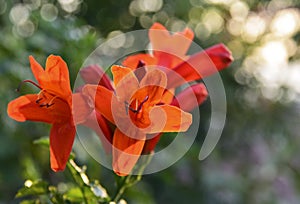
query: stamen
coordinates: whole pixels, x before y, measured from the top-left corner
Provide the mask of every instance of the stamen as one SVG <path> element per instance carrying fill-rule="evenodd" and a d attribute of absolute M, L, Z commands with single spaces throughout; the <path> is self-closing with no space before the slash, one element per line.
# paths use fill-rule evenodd
<path fill-rule="evenodd" d="M 47 107 L 49 107 L 55 104 L 55 103 L 52 102 L 59 96 L 54 96 L 49 102 L 48 104 L 47 102 Z"/>
<path fill-rule="evenodd" d="M 129 106 L 127 107 L 126 112 L 128 112 L 128 109 L 134 113 L 136 114 L 137 113 L 141 110 L 143 105 L 149 98 L 149 96 L 146 96 L 144 99 L 137 108 L 136 110 L 132 108 Z"/>
<path fill-rule="evenodd" d="M 19 84 L 17 89 L 16 90 L 18 93 L 20 91 L 21 87 L 24 83 L 30 83 L 37 87 L 38 88 L 42 90 L 42 88 L 36 83 L 30 80 L 25 80 L 21 82 L 19 83 L 21 84 Z"/>
<path fill-rule="evenodd" d="M 46 103 L 47 104 L 41 104 L 39 105 L 40 107 L 44 107 L 48 108 L 52 106 L 53 104 L 54 106 L 54 103 L 50 104 Z"/>
<path fill-rule="evenodd" d="M 138 100 L 135 100 L 135 104 L 134 109 L 138 109 L 139 105 L 138 104 Z"/>
<path fill-rule="evenodd" d="M 132 111 L 134 113 L 138 113 L 138 110 L 136 110 L 130 107 L 128 107 L 130 111 Z"/>
<path fill-rule="evenodd" d="M 37 104 L 39 104 L 39 102 L 44 98 L 38 98 L 36 101 Z"/>
<path fill-rule="evenodd" d="M 38 99 L 36 101 L 37 105 L 38 103 L 40 107 L 46 107 L 48 108 L 55 104 L 53 101 L 57 98 L 59 97 L 54 95 L 53 96 L 50 92 L 49 94 L 46 90 L 41 90 L 38 94 Z M 47 98 L 47 94 L 51 95 L 52 97 L 50 101 L 48 102 L 47 103 L 48 96 Z M 41 103 L 41 104 L 39 103 L 43 100 L 45 100 L 45 103 Z M 43 93 L 46 92 L 46 94 Z"/>
<path fill-rule="evenodd" d="M 39 96 L 35 102 L 41 107 L 46 107 L 48 108 L 55 104 L 54 101 L 58 96 L 45 90 L 40 86 L 36 83 L 30 80 L 25 80 L 21 82 L 16 90 L 17 91 L 19 92 L 21 88 L 21 86 L 25 83 L 30 83 L 41 90 L 37 95 Z"/>
<path fill-rule="evenodd" d="M 42 98 L 45 97 L 46 98 L 43 93 L 44 91 L 45 90 L 41 90 L 37 95 L 38 95 L 38 100 L 37 98 L 36 102 L 38 105 L 40 101 L 44 99 Z M 43 95 L 43 97 L 40 96 Z"/>
<path fill-rule="evenodd" d="M 149 98 L 148 94 L 141 103 L 138 108 L 138 112 L 142 107 L 143 105 Z"/>

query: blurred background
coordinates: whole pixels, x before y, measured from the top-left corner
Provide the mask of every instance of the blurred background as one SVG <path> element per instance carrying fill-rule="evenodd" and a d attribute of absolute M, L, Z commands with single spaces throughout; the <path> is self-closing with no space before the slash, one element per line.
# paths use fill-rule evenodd
<path fill-rule="evenodd" d="M 32 140 L 48 135 L 49 126 L 31 122 L 19 123 L 9 118 L 6 113 L 7 102 L 21 95 L 15 91 L 22 79 L 33 79 L 29 66 L 28 56 L 33 54 L 43 66 L 47 56 L 52 53 L 62 56 L 69 66 L 72 83 L 84 60 L 101 42 L 122 33 L 149 27 L 155 22 L 160 22 L 172 31 L 179 31 L 188 26 L 195 32 L 195 42 L 204 48 L 222 42 L 232 50 L 235 61 L 229 68 L 222 71 L 221 75 L 226 89 L 228 110 L 226 125 L 222 137 L 211 155 L 202 162 L 197 159 L 209 123 L 210 109 L 209 99 L 200 107 L 201 115 L 200 129 L 196 141 L 187 154 L 174 165 L 159 173 L 144 176 L 141 182 L 127 191 L 124 198 L 130 203 L 274 203 L 287 204 L 300 203 L 300 77 L 300 2 L 296 0 L 178 0 L 96 0 L 14 0 L 10 1 L 0 0 L 0 173 L 0 203 L 17 203 L 21 200 L 13 200 L 17 190 L 22 187 L 26 179 L 45 179 L 53 185 L 67 184 L 70 180 L 68 173 L 53 173 L 49 167 L 49 150 L 33 144 Z M 101 184 L 111 191 L 115 188 L 111 171 L 102 167 L 91 158 L 87 156 L 78 159 L 78 164 L 87 164 L 87 172 L 91 178 L 99 179 Z M 36 91 L 25 85 L 20 93 Z M 127 39 L 118 46 L 125 46 L 131 41 Z M 75 150 L 81 146 L 76 142 Z"/>

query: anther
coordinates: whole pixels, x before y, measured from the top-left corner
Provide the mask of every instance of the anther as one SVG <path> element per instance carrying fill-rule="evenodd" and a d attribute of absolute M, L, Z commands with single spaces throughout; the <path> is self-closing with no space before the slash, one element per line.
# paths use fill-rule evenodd
<path fill-rule="evenodd" d="M 38 95 L 38 100 L 37 98 L 36 102 L 38 105 L 40 101 L 44 99 L 44 96 L 46 98 L 43 93 L 44 91 L 45 90 L 41 90 L 37 95 Z M 40 96 L 43 95 L 43 97 Z"/>
<path fill-rule="evenodd" d="M 40 98 L 36 100 L 36 103 L 39 104 L 39 102 L 44 98 Z"/>
<path fill-rule="evenodd" d="M 49 108 L 51 106 L 55 104 L 53 103 L 51 104 L 46 104 L 46 107 Z"/>
<path fill-rule="evenodd" d="M 49 107 L 55 104 L 53 101 L 58 97 L 56 96 L 54 96 L 49 102 L 47 105 L 47 107 Z"/>
<path fill-rule="evenodd" d="M 128 107 L 130 111 L 131 111 L 136 114 L 136 112 L 137 114 L 139 110 L 136 110 L 130 107 Z"/>
<path fill-rule="evenodd" d="M 38 103 L 40 107 L 46 107 L 48 108 L 55 104 L 53 101 L 57 98 L 58 98 L 58 96 L 54 96 L 53 95 L 49 93 L 49 94 L 54 97 L 52 97 L 50 101 L 48 100 L 47 99 L 47 95 L 43 93 L 47 91 L 44 90 L 41 90 L 38 94 L 38 99 L 36 101 L 37 105 Z M 40 103 L 43 99 L 45 102 L 46 103 L 41 103 L 40 105 Z"/>
<path fill-rule="evenodd" d="M 141 103 L 138 108 L 138 110 L 142 108 L 143 104 L 147 101 L 148 101 L 149 97 L 148 94 Z"/>

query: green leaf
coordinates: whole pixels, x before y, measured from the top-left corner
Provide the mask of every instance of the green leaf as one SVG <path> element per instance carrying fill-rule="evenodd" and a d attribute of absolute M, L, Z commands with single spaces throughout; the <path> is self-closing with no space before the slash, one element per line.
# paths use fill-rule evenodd
<path fill-rule="evenodd" d="M 94 203 L 98 203 L 98 199 L 95 196 L 91 191 L 89 188 L 89 187 L 86 186 L 82 188 L 78 187 L 74 187 L 70 189 L 63 195 L 63 199 L 72 203 L 89 203 L 93 204 Z"/>
<path fill-rule="evenodd" d="M 49 186 L 48 188 L 50 196 L 51 194 L 50 199 L 53 204 L 57 203 L 60 204 L 61 204 L 65 203 L 63 199 L 63 198 L 62 194 L 59 193 L 57 189 L 58 188 L 54 186 Z"/>
<path fill-rule="evenodd" d="M 82 202 L 83 200 L 83 195 L 81 189 L 79 187 L 75 187 L 70 189 L 64 194 L 64 197 L 63 195 L 64 200 L 70 201 L 71 203 L 78 202 Z"/>
<path fill-rule="evenodd" d="M 21 204 L 37 204 L 42 203 L 38 200 L 24 200 L 19 203 Z"/>
<path fill-rule="evenodd" d="M 47 137 L 42 137 L 33 141 L 34 144 L 37 144 L 45 147 L 49 147 L 50 145 L 49 141 L 49 137 L 45 136 Z"/>
<path fill-rule="evenodd" d="M 98 201 L 102 202 L 107 201 L 110 199 L 105 188 L 100 185 L 98 181 L 94 181 L 90 182 L 89 178 L 85 172 L 86 171 L 86 167 L 85 166 L 81 167 L 78 166 L 73 159 L 70 159 L 68 163 L 67 162 L 67 166 L 71 174 L 78 186 L 78 188 L 75 188 L 64 195 L 68 199 L 73 199 L 72 201 L 78 200 L 81 196 L 85 201 L 90 203 L 94 203 Z M 80 190 L 80 193 L 77 191 Z"/>
<path fill-rule="evenodd" d="M 48 183 L 44 181 L 38 180 L 40 181 L 35 181 L 33 182 L 29 180 L 27 180 L 24 185 L 26 185 L 18 191 L 16 195 L 16 198 L 18 198 L 31 195 L 40 195 L 47 194 L 48 192 Z"/>

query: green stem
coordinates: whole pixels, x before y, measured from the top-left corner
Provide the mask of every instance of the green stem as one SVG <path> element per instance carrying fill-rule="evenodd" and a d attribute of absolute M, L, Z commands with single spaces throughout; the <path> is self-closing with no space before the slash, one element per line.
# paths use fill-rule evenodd
<path fill-rule="evenodd" d="M 153 156 L 153 153 L 152 153 L 144 159 L 145 160 L 140 163 L 143 165 L 139 166 L 138 167 L 138 171 L 137 175 L 129 175 L 124 178 L 125 177 L 119 177 L 117 178 L 122 179 L 120 183 L 117 182 L 117 185 L 118 184 L 116 193 L 112 200 L 113 201 L 117 203 L 120 199 L 124 192 L 127 188 L 134 185 L 140 181 L 142 177 L 142 175 L 146 167 L 150 162 Z"/>
<path fill-rule="evenodd" d="M 86 204 L 88 204 L 87 198 L 86 197 L 84 187 L 83 189 L 81 185 L 80 187 L 79 187 L 82 193 L 84 202 Z"/>
<path fill-rule="evenodd" d="M 128 186 L 129 188 L 128 182 L 130 179 L 131 175 L 126 176 L 125 178 L 121 178 L 124 180 L 117 186 L 117 190 L 115 195 L 112 200 L 117 203 L 118 202 L 125 191 Z"/>
<path fill-rule="evenodd" d="M 73 168 L 71 163 L 69 162 L 73 161 L 75 165 L 75 162 L 73 160 L 69 160 L 67 164 L 67 166 L 70 172 L 72 177 L 79 188 L 82 194 L 83 198 L 83 200 L 84 204 L 88 204 L 88 203 L 85 193 L 84 186 L 80 184 L 77 180 L 77 179 L 74 174 L 73 175 L 72 168 Z"/>

